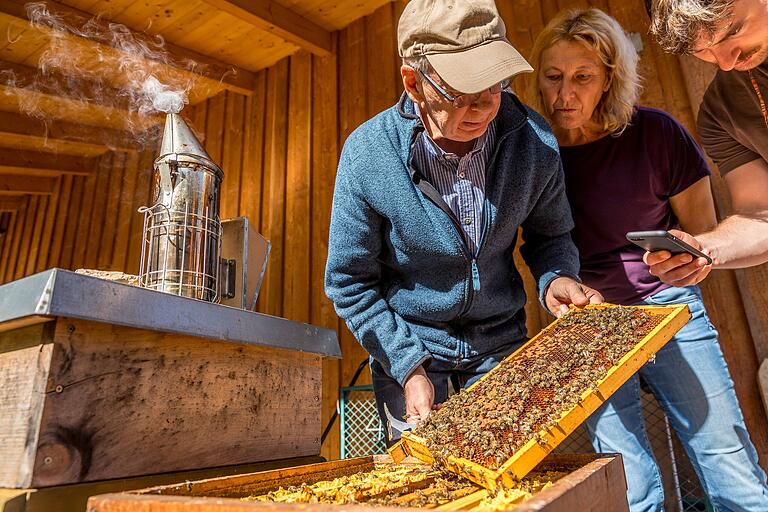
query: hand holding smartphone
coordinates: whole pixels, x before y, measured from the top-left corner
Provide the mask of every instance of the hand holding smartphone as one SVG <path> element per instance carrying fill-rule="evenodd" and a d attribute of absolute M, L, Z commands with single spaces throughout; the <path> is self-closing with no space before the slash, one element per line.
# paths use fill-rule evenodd
<path fill-rule="evenodd" d="M 687 253 L 692 255 L 694 259 L 700 257 L 705 259 L 710 266 L 713 262 L 712 258 L 701 251 L 695 248 L 667 231 L 655 230 L 657 231 L 639 231 L 626 233 L 626 238 L 631 242 L 649 252 L 654 252 L 664 250 L 668 251 L 673 254 Z"/>

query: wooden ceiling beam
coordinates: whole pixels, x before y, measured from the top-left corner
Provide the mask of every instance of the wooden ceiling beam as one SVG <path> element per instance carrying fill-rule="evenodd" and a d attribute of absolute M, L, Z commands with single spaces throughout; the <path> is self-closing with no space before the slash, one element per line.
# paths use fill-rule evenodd
<path fill-rule="evenodd" d="M 25 196 L 8 196 L 4 197 L 0 197 L 0 212 L 15 212 L 23 208 L 27 203 L 29 199 Z"/>
<path fill-rule="evenodd" d="M 87 157 L 99 156 L 109 151 L 109 148 L 100 145 L 78 142 L 74 142 L 43 138 L 0 132 L 0 148 L 7 148 L 19 151 L 25 151 L 49 153 L 74 156 Z"/>
<path fill-rule="evenodd" d="M 38 147 L 42 149 L 49 147 L 54 150 L 60 147 L 75 145 L 82 147 L 84 153 L 96 153 L 108 150 L 123 151 L 140 150 L 141 146 L 126 132 L 103 127 L 94 127 L 86 125 L 55 120 L 43 120 L 17 113 L 0 111 L 0 146 L 12 147 L 3 143 L 7 141 L 13 144 L 13 139 L 24 138 L 37 142 Z"/>
<path fill-rule="evenodd" d="M 45 177 L 55 177 L 63 174 L 87 176 L 96 172 L 98 161 L 97 157 L 86 158 L 68 155 L 59 155 L 48 153 L 40 153 L 25 151 L 19 151 L 0 147 L 0 175 L 15 175 Z"/>
<path fill-rule="evenodd" d="M 56 183 L 58 178 L 48 177 L 8 175 L 0 175 L 0 196 L 13 195 L 11 196 L 26 195 L 53 195 Z"/>
<path fill-rule="evenodd" d="M 143 115 L 135 111 L 131 112 L 101 104 L 91 103 L 51 94 L 47 94 L 21 88 L 14 88 L 0 83 L 0 111 L 13 112 L 34 112 L 35 116 L 47 119 L 51 119 L 86 125 L 98 128 L 108 128 L 114 131 L 126 131 L 141 132 L 163 122 L 164 116 L 156 114 L 149 114 Z"/>
<path fill-rule="evenodd" d="M 157 54 L 158 60 L 154 60 L 152 55 L 146 56 L 152 61 L 161 65 L 170 67 L 177 73 L 196 75 L 214 83 L 220 83 L 223 88 L 242 94 L 251 95 L 255 84 L 255 73 L 220 61 L 210 56 L 165 41 Z M 94 15 L 52 0 L 45 0 L 44 3 L 53 15 L 66 20 L 67 24 L 77 27 L 81 27 L 88 23 L 99 28 L 101 33 L 109 33 L 108 20 L 99 19 Z M 0 0 L 0 17 L 10 21 L 22 21 L 27 24 L 30 20 L 25 5 L 28 0 Z M 96 40 L 86 38 L 71 31 L 68 36 L 87 41 L 91 44 L 112 47 L 118 52 L 122 51 L 114 42 L 106 38 Z M 128 31 L 140 41 L 148 42 L 151 48 L 157 41 L 150 35 L 130 30 Z M 192 61 L 199 64 L 199 70 L 191 71 L 183 64 Z"/>
<path fill-rule="evenodd" d="M 43 76 L 39 69 L 21 64 L 0 60 L 0 68 L 9 74 L 4 77 L 5 85 L 13 89 L 24 89 L 38 93 L 62 97 L 76 101 L 87 101 L 91 103 L 97 103 L 109 107 L 128 111 L 131 105 L 126 95 L 116 88 L 81 77 L 68 76 L 49 68 Z"/>
<path fill-rule="evenodd" d="M 331 33 L 327 30 L 274 1 L 270 0 L 255 1 L 251 0 L 203 0 L 208 4 L 237 17 L 260 29 L 267 31 L 319 56 L 328 56 L 332 54 Z"/>

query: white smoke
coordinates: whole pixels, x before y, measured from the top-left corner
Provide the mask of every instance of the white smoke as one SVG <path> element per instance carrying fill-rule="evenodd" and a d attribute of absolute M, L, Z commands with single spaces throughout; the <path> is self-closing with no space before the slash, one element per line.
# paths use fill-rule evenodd
<path fill-rule="evenodd" d="M 38 94 L 29 94 L 33 91 L 60 96 L 67 99 L 65 108 L 77 108 L 80 103 L 83 109 L 94 103 L 114 107 L 121 118 L 113 122 L 123 124 L 123 128 L 138 136 L 158 120 L 157 114 L 164 112 L 180 112 L 188 102 L 188 93 L 196 83 L 201 67 L 192 60 L 173 61 L 164 48 L 165 42 L 162 37 L 152 37 L 134 32 L 124 25 L 106 22 L 98 17 L 87 19 L 61 15 L 51 12 L 43 1 L 25 5 L 31 25 L 49 35 L 50 43 L 39 59 L 38 72 L 33 81 L 18 79 L 12 71 L 0 73 L 0 84 L 7 85 L 6 94 L 16 94 L 20 109 L 27 114 L 43 119 L 57 116 L 50 109 L 50 101 L 43 105 Z M 86 39 L 99 43 L 97 46 L 81 40 Z"/>
<path fill-rule="evenodd" d="M 145 113 L 155 111 L 170 113 L 179 113 L 188 102 L 186 91 L 179 91 L 173 90 L 168 86 L 160 82 L 154 75 L 150 75 L 142 84 L 139 108 L 139 113 Z"/>

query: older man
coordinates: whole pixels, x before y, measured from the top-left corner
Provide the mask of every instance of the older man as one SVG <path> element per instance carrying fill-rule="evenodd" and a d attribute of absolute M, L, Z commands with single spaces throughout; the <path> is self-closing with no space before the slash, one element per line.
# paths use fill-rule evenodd
<path fill-rule="evenodd" d="M 326 274 L 326 292 L 355 337 L 368 352 L 379 413 L 385 403 L 395 415 L 417 423 L 448 396 L 448 381 L 464 386 L 472 383 L 526 340 L 523 284 L 512 257 L 519 230 L 522 226 L 522 254 L 538 282 L 541 302 L 555 315 L 569 306 L 602 301 L 601 295 L 578 282 L 578 256 L 569 234 L 573 225 L 565 195 L 562 169 L 556 142 L 544 120 L 505 90 L 507 78 L 532 69 L 505 38 L 505 27 L 492 1 L 439 1 L 417 0 L 408 3 L 398 25 L 399 52 L 404 61 L 401 71 L 405 92 L 397 104 L 358 127 L 346 141 L 339 163 L 334 196 Z"/>
<path fill-rule="evenodd" d="M 706 151 L 717 165 L 730 193 L 734 213 L 712 231 L 693 237 L 685 233 L 675 233 L 690 244 L 700 248 L 712 256 L 715 268 L 737 268 L 760 264 L 768 261 L 768 108 L 768 0 L 653 0 L 652 29 L 662 46 L 675 53 L 686 53 L 718 65 L 720 69 L 705 94 L 698 118 L 698 130 Z M 706 277 L 711 268 L 704 258 L 693 258 L 685 253 L 672 257 L 667 251 L 645 254 L 651 273 L 671 284 L 681 286 L 697 283 Z"/>

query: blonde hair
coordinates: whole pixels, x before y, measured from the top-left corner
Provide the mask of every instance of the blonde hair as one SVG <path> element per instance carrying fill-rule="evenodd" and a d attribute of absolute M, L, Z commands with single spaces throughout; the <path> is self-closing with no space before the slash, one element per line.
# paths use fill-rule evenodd
<path fill-rule="evenodd" d="M 525 95 L 528 103 L 544 115 L 548 116 L 538 84 L 538 77 L 541 72 L 541 56 L 544 51 L 560 41 L 577 42 L 594 51 L 605 66 L 609 87 L 598 103 L 593 114 L 593 119 L 600 124 L 605 131 L 617 135 L 621 133 L 629 124 L 639 99 L 641 88 L 637 67 L 639 57 L 634 46 L 617 21 L 599 9 L 592 8 L 584 10 L 569 10 L 561 12 L 544 28 L 535 41 L 530 60 L 531 65 L 537 70 L 526 78 Z"/>

